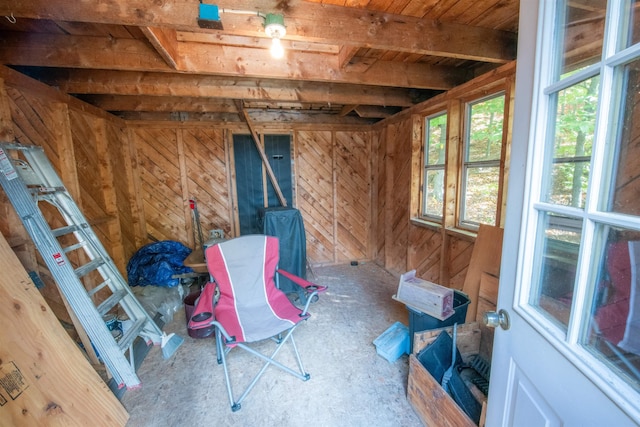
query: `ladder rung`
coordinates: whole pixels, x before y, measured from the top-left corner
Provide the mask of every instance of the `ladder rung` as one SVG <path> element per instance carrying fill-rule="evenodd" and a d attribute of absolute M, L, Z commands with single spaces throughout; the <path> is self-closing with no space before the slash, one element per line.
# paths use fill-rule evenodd
<path fill-rule="evenodd" d="M 123 353 L 131 345 L 140 332 L 144 328 L 146 321 L 144 317 L 136 320 L 127 331 L 122 338 L 118 342 L 120 349 Z"/>
<path fill-rule="evenodd" d="M 58 237 L 75 232 L 76 231 L 80 230 L 80 227 L 76 225 L 70 225 L 62 227 L 52 230 L 52 235 L 53 233 L 54 237 Z"/>
<path fill-rule="evenodd" d="M 97 309 L 101 316 L 103 316 L 113 308 L 117 304 L 127 295 L 127 291 L 124 289 L 120 289 L 114 293 L 102 302 L 97 308 Z"/>
<path fill-rule="evenodd" d="M 112 279 L 110 278 L 101 283 L 101 284 L 88 291 L 88 295 L 91 297 L 104 288 L 111 283 L 112 283 Z"/>
<path fill-rule="evenodd" d="M 64 253 L 68 253 L 76 250 L 87 245 L 85 241 L 83 241 L 73 245 L 63 248 Z"/>
<path fill-rule="evenodd" d="M 50 194 L 59 193 L 65 193 L 66 191 L 65 187 L 47 187 L 43 185 L 39 185 L 38 189 L 40 193 Z"/>
<path fill-rule="evenodd" d="M 82 277 L 90 272 L 95 270 L 106 262 L 101 258 L 96 258 L 90 262 L 81 266 L 76 269 L 75 268 L 75 272 L 78 277 Z"/>

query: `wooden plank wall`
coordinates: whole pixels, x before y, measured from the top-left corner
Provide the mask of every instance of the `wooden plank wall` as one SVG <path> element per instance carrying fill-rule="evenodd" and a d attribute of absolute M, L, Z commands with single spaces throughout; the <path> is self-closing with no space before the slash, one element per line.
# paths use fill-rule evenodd
<path fill-rule="evenodd" d="M 42 145 L 80 205 L 106 242 L 107 248 L 123 272 L 127 261 L 140 246 L 153 240 L 175 239 L 193 248 L 193 224 L 188 199 L 197 198 L 203 232 L 222 228 L 228 236 L 235 236 L 234 167 L 231 154 L 232 133 L 247 133 L 246 127 L 238 123 L 124 122 L 3 67 L 0 75 L 5 80 L 3 100 L 8 103 L 14 135 L 21 142 Z M 395 275 L 416 268 L 420 277 L 455 288 L 462 288 L 475 237 L 416 224 L 411 219 L 414 205 L 416 153 L 421 143 L 419 109 L 411 114 L 402 114 L 373 127 L 281 124 L 257 125 L 259 134 L 292 134 L 295 203 L 305 219 L 308 257 L 312 265 L 375 260 Z M 26 238 L 3 223 L 2 230 L 17 247 Z M 482 78 L 477 86 L 501 78 L 513 70 L 513 66 Z M 33 264 L 36 257 L 22 249 L 22 257 Z"/>
<path fill-rule="evenodd" d="M 370 259 L 371 192 L 371 185 L 370 181 L 371 171 L 371 152 L 369 140 L 366 132 L 348 132 L 340 131 L 335 134 L 336 139 L 335 186 L 337 234 L 336 261 L 340 263 L 355 260 Z"/>
<path fill-rule="evenodd" d="M 373 240 L 375 245 L 374 250 L 374 258 L 376 263 L 380 265 L 384 265 L 385 255 L 385 235 L 386 229 L 385 225 L 386 219 L 386 156 L 387 146 L 386 133 L 382 132 L 372 132 L 373 180 L 374 178 L 372 200 L 373 206 L 372 210 L 373 216 L 372 221 L 374 225 L 374 235 Z"/>
<path fill-rule="evenodd" d="M 230 183 L 228 172 L 228 155 L 225 145 L 225 131 L 219 128 L 203 127 L 183 127 L 157 124 L 144 126 L 130 125 L 131 132 L 138 162 L 141 196 L 143 203 L 142 211 L 145 221 L 145 240 L 172 240 L 179 241 L 190 247 L 194 247 L 193 220 L 189 200 L 196 199 L 201 226 L 205 240 L 210 229 L 223 229 L 227 236 L 233 235 L 232 209 Z"/>
<path fill-rule="evenodd" d="M 456 229 L 455 209 L 445 214 L 445 227 L 426 224 L 422 221 L 416 221 L 420 208 L 419 191 L 421 183 L 423 138 L 422 129 L 424 116 L 447 109 L 450 121 L 448 154 L 454 177 L 457 170 L 455 159 L 459 157 L 462 127 L 460 123 L 460 111 L 465 101 L 504 89 L 509 97 L 512 92 L 515 63 L 510 63 L 466 83 L 374 126 L 375 135 L 374 140 L 376 191 L 374 242 L 376 246 L 375 261 L 392 273 L 397 275 L 415 268 L 419 277 L 456 289 L 462 289 L 475 241 L 475 233 Z M 449 203 L 454 203 L 457 196 L 457 182 L 447 183 Z"/>
<path fill-rule="evenodd" d="M 118 172 L 130 169 L 126 154 L 129 144 L 124 122 L 7 68 L 0 67 L 0 77 L 3 84 L 0 93 L 2 103 L 7 106 L 2 123 L 11 127 L 2 131 L 10 140 L 14 139 L 26 145 L 38 145 L 42 147 L 68 189 L 95 230 L 122 273 L 126 271 L 126 262 L 139 242 L 135 227 L 138 222 L 131 204 L 135 194 L 129 172 Z M 27 270 L 36 272 L 46 285 L 41 291 L 57 317 L 67 322 L 71 321 L 56 287 L 45 265 L 3 192 L 1 199 L 4 216 L 0 229 Z M 54 224 L 61 222 L 56 212 L 45 204 L 40 207 Z M 84 285 L 92 286 L 92 280 L 87 280 Z"/>
<path fill-rule="evenodd" d="M 409 116 L 404 120 L 389 124 L 381 135 L 377 151 L 378 203 L 376 207 L 377 215 L 377 238 L 376 242 L 378 250 L 376 261 L 391 273 L 398 275 L 415 268 L 418 276 L 427 280 L 461 290 L 471 254 L 474 238 L 445 233 L 441 230 L 414 225 L 411 220 L 410 209 L 411 187 L 413 176 L 411 163 L 414 140 L 414 118 Z M 380 237 L 383 229 L 384 236 Z"/>
<path fill-rule="evenodd" d="M 410 218 L 409 210 L 411 179 L 411 153 L 412 131 L 411 120 L 407 120 L 389 125 L 386 130 L 386 180 L 385 185 L 386 203 L 384 227 L 385 227 L 385 268 L 395 274 L 400 274 L 407 271 L 407 254 Z"/>
<path fill-rule="evenodd" d="M 336 244 L 335 223 L 334 172 L 333 135 L 332 131 L 321 131 L 301 130 L 296 133 L 296 170 L 297 206 L 304 218 L 307 243 L 307 253 L 309 258 L 317 264 L 330 264 L 335 262 L 335 253 L 334 249 Z"/>
<path fill-rule="evenodd" d="M 59 324 L 4 238 L 0 236 L 0 321 L 3 328 L 0 338 L 0 379 L 5 387 L 0 387 L 0 426 L 52 426 L 95 425 L 124 426 L 129 418 L 126 410 L 87 361 Z"/>
<path fill-rule="evenodd" d="M 238 235 L 234 225 L 235 210 L 233 180 L 234 168 L 230 153 L 230 143 L 233 133 L 247 133 L 237 126 L 229 128 L 223 124 L 172 124 L 147 123 L 130 125 L 139 166 L 144 215 L 148 239 L 172 239 L 193 248 L 193 239 L 191 212 L 185 207 L 190 197 L 197 197 L 202 229 L 205 234 L 212 229 L 223 229 L 226 236 L 233 237 Z M 323 130 L 293 129 L 292 134 L 296 206 L 303 216 L 307 238 L 307 254 L 311 265 L 319 265 L 368 260 L 373 257 L 371 218 L 371 155 L 370 132 L 358 130 Z M 281 133 L 288 130 L 271 128 L 264 133 Z"/>

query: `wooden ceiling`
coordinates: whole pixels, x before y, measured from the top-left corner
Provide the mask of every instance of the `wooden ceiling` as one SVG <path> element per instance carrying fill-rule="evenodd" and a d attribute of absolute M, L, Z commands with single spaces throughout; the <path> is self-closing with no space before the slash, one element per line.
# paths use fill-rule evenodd
<path fill-rule="evenodd" d="M 223 29 L 202 28 L 198 24 L 199 0 L 0 0 L 0 62 L 128 120 L 209 120 L 242 121 L 238 108 L 245 108 L 253 120 L 261 122 L 345 123 L 374 123 L 516 58 L 519 0 L 283 0 L 277 1 L 237 0 L 203 1 L 219 7 L 220 19 L 212 24 Z M 271 41 L 264 32 L 264 13 L 283 14 L 287 33 L 282 40 L 286 56 L 276 61 L 269 52 Z"/>

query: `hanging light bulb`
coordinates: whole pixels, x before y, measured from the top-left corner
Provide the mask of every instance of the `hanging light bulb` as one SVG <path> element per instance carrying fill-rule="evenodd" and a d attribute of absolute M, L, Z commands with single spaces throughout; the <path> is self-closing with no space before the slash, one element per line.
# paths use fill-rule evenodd
<path fill-rule="evenodd" d="M 281 42 L 281 38 L 286 34 L 286 29 L 284 26 L 284 19 L 282 15 L 274 14 L 267 14 L 265 18 L 265 33 L 267 36 L 272 38 L 271 53 L 272 57 L 278 59 L 284 57 L 284 49 Z"/>
<path fill-rule="evenodd" d="M 272 44 L 270 50 L 271 54 L 273 58 L 278 59 L 282 58 L 284 55 L 284 49 L 281 42 L 279 38 L 275 37 L 272 40 Z"/>

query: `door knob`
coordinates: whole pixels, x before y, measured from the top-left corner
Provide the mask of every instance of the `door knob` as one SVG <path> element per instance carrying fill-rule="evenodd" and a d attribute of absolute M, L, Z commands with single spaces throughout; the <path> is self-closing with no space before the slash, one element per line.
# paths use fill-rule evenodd
<path fill-rule="evenodd" d="M 510 327 L 510 319 L 507 311 L 501 308 L 497 313 L 494 311 L 489 311 L 484 313 L 483 318 L 483 323 L 488 327 L 494 328 L 500 326 L 504 330 L 508 330 Z"/>

